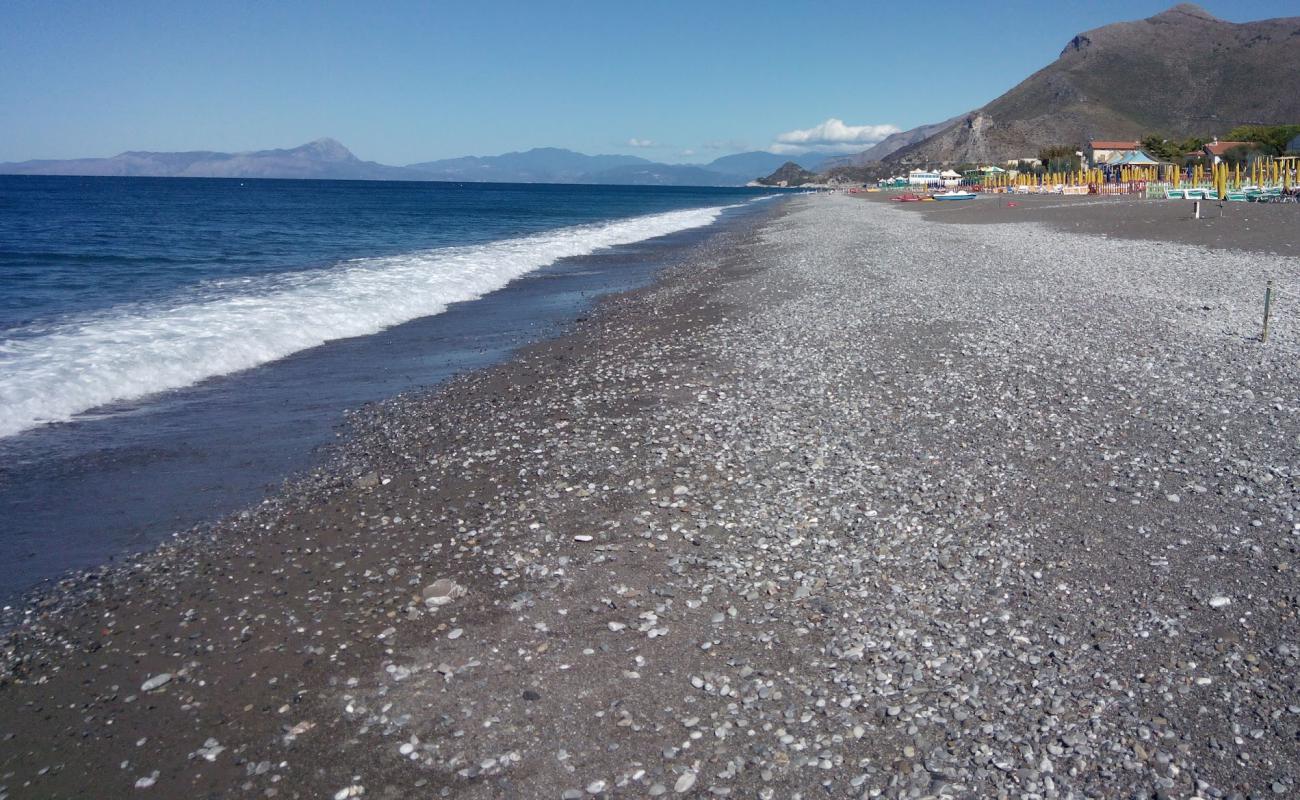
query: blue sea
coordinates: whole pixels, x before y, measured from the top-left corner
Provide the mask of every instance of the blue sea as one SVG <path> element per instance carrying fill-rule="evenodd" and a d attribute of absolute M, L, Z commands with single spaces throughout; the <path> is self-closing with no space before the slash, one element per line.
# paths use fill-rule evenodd
<path fill-rule="evenodd" d="M 286 477 L 311 465 L 321 446 L 335 438 L 345 411 L 500 360 L 522 344 L 556 333 L 602 294 L 641 286 L 692 242 L 763 208 L 772 193 L 746 189 L 365 182 L 0 176 L 0 597 L 11 598 L 44 580 L 140 551 L 170 534 L 256 502 Z"/>

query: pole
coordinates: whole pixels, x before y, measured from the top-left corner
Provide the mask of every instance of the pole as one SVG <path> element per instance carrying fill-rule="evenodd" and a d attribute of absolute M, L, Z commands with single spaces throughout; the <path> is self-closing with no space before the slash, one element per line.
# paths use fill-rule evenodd
<path fill-rule="evenodd" d="M 1261 343 L 1267 343 L 1273 293 L 1273 281 L 1269 280 L 1266 287 Z"/>

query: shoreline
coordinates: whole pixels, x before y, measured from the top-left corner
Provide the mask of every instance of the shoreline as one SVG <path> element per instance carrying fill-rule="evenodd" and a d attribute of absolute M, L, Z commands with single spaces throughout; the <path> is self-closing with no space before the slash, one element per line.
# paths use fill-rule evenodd
<path fill-rule="evenodd" d="M 373 432 L 379 420 L 400 412 L 394 410 L 412 403 L 434 403 L 444 395 L 473 395 L 501 390 L 482 388 L 502 382 L 497 372 L 513 373 L 520 361 L 538 357 L 554 348 L 572 348 L 570 340 L 584 341 L 593 326 L 604 324 L 603 317 L 638 302 L 642 295 L 674 277 L 701 247 L 708 247 L 715 236 L 735 236 L 782 212 L 779 204 L 749 213 L 735 221 L 713 223 L 722 227 L 688 230 L 660 238 L 671 239 L 690 238 L 686 243 L 674 245 L 667 262 L 655 265 L 646 284 L 602 293 L 549 332 L 511 348 L 502 359 L 455 370 L 437 382 L 400 391 L 394 395 L 343 410 L 339 419 L 331 426 L 336 437 L 317 446 L 302 469 L 283 475 L 268 485 L 263 499 L 183 529 L 174 530 L 144 550 L 126 552 L 91 567 L 76 567 L 16 594 L 0 613 L 0 632 L 11 631 L 20 623 L 23 607 L 47 608 L 64 605 L 72 593 L 81 594 L 77 586 L 101 580 L 109 573 L 128 572 L 133 569 L 129 562 L 146 562 L 167 548 L 184 547 L 223 536 L 222 529 L 234 528 L 269 505 L 280 505 L 288 495 L 299 497 L 349 484 L 343 473 L 356 473 L 358 460 L 365 460 L 358 441 L 364 432 Z M 605 256 L 576 256 L 577 262 Z M 420 324 L 418 318 L 394 328 Z"/>
<path fill-rule="evenodd" d="M 1056 793 L 1288 791 L 1296 786 L 1297 664 L 1295 473 L 1296 315 L 1283 305 L 1267 350 L 1251 339 L 1258 278 L 1295 260 L 1076 236 L 1041 226 L 951 226 L 840 196 L 793 197 L 746 229 L 722 232 L 649 287 L 611 299 L 569 335 L 526 348 L 508 363 L 362 413 L 335 472 L 315 476 L 212 537 L 171 545 L 6 638 L 0 694 L 0 781 L 9 797 L 184 795 L 363 796 L 632 796 L 718 791 L 744 796 Z M 1300 294 L 1292 272 L 1278 282 L 1283 298 Z"/>
<path fill-rule="evenodd" d="M 268 497 L 287 477 L 316 465 L 315 450 L 334 444 L 345 409 L 356 409 L 406 391 L 427 391 L 452 374 L 496 363 L 522 344 L 558 334 L 602 295 L 640 286 L 704 236 L 758 211 L 752 206 L 727 210 L 716 223 L 596 254 L 560 259 L 477 299 L 451 305 L 443 313 L 402 323 L 368 336 L 337 339 L 254 368 L 205 379 L 192 386 L 112 406 L 72 425 L 59 424 L 0 439 L 0 515 L 9 512 L 5 538 L 0 544 L 0 606 L 17 602 L 26 592 L 70 573 L 137 556 L 178 530 L 211 523 Z"/>

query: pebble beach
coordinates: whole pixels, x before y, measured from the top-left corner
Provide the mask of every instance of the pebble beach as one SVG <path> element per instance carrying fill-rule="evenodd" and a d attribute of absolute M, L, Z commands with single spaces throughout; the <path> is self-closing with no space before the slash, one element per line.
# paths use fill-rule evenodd
<path fill-rule="evenodd" d="M 353 414 L 349 434 L 327 463 L 261 504 L 122 565 L 80 574 L 8 611 L 0 661 L 0 798 L 641 798 L 1291 797 L 1300 795 L 1300 393 L 1300 276 L 1295 208 L 1266 209 L 1253 231 L 1221 220 L 1194 228 L 1181 205 L 1125 201 L 1016 215 L 989 198 L 964 208 L 918 209 L 846 195 L 804 195 L 704 240 L 652 286 L 608 301 L 563 337 L 526 348 L 508 363 Z M 1277 297 L 1267 343 L 1260 342 L 1264 288 L 1271 279 Z"/>

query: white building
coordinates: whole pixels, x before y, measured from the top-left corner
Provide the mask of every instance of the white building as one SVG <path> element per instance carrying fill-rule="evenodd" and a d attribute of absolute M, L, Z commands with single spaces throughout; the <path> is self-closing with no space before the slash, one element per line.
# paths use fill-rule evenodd
<path fill-rule="evenodd" d="M 938 171 L 934 171 L 919 169 L 913 169 L 908 174 L 908 181 L 909 185 L 918 186 L 927 186 L 936 184 L 941 181 L 941 176 Z"/>

